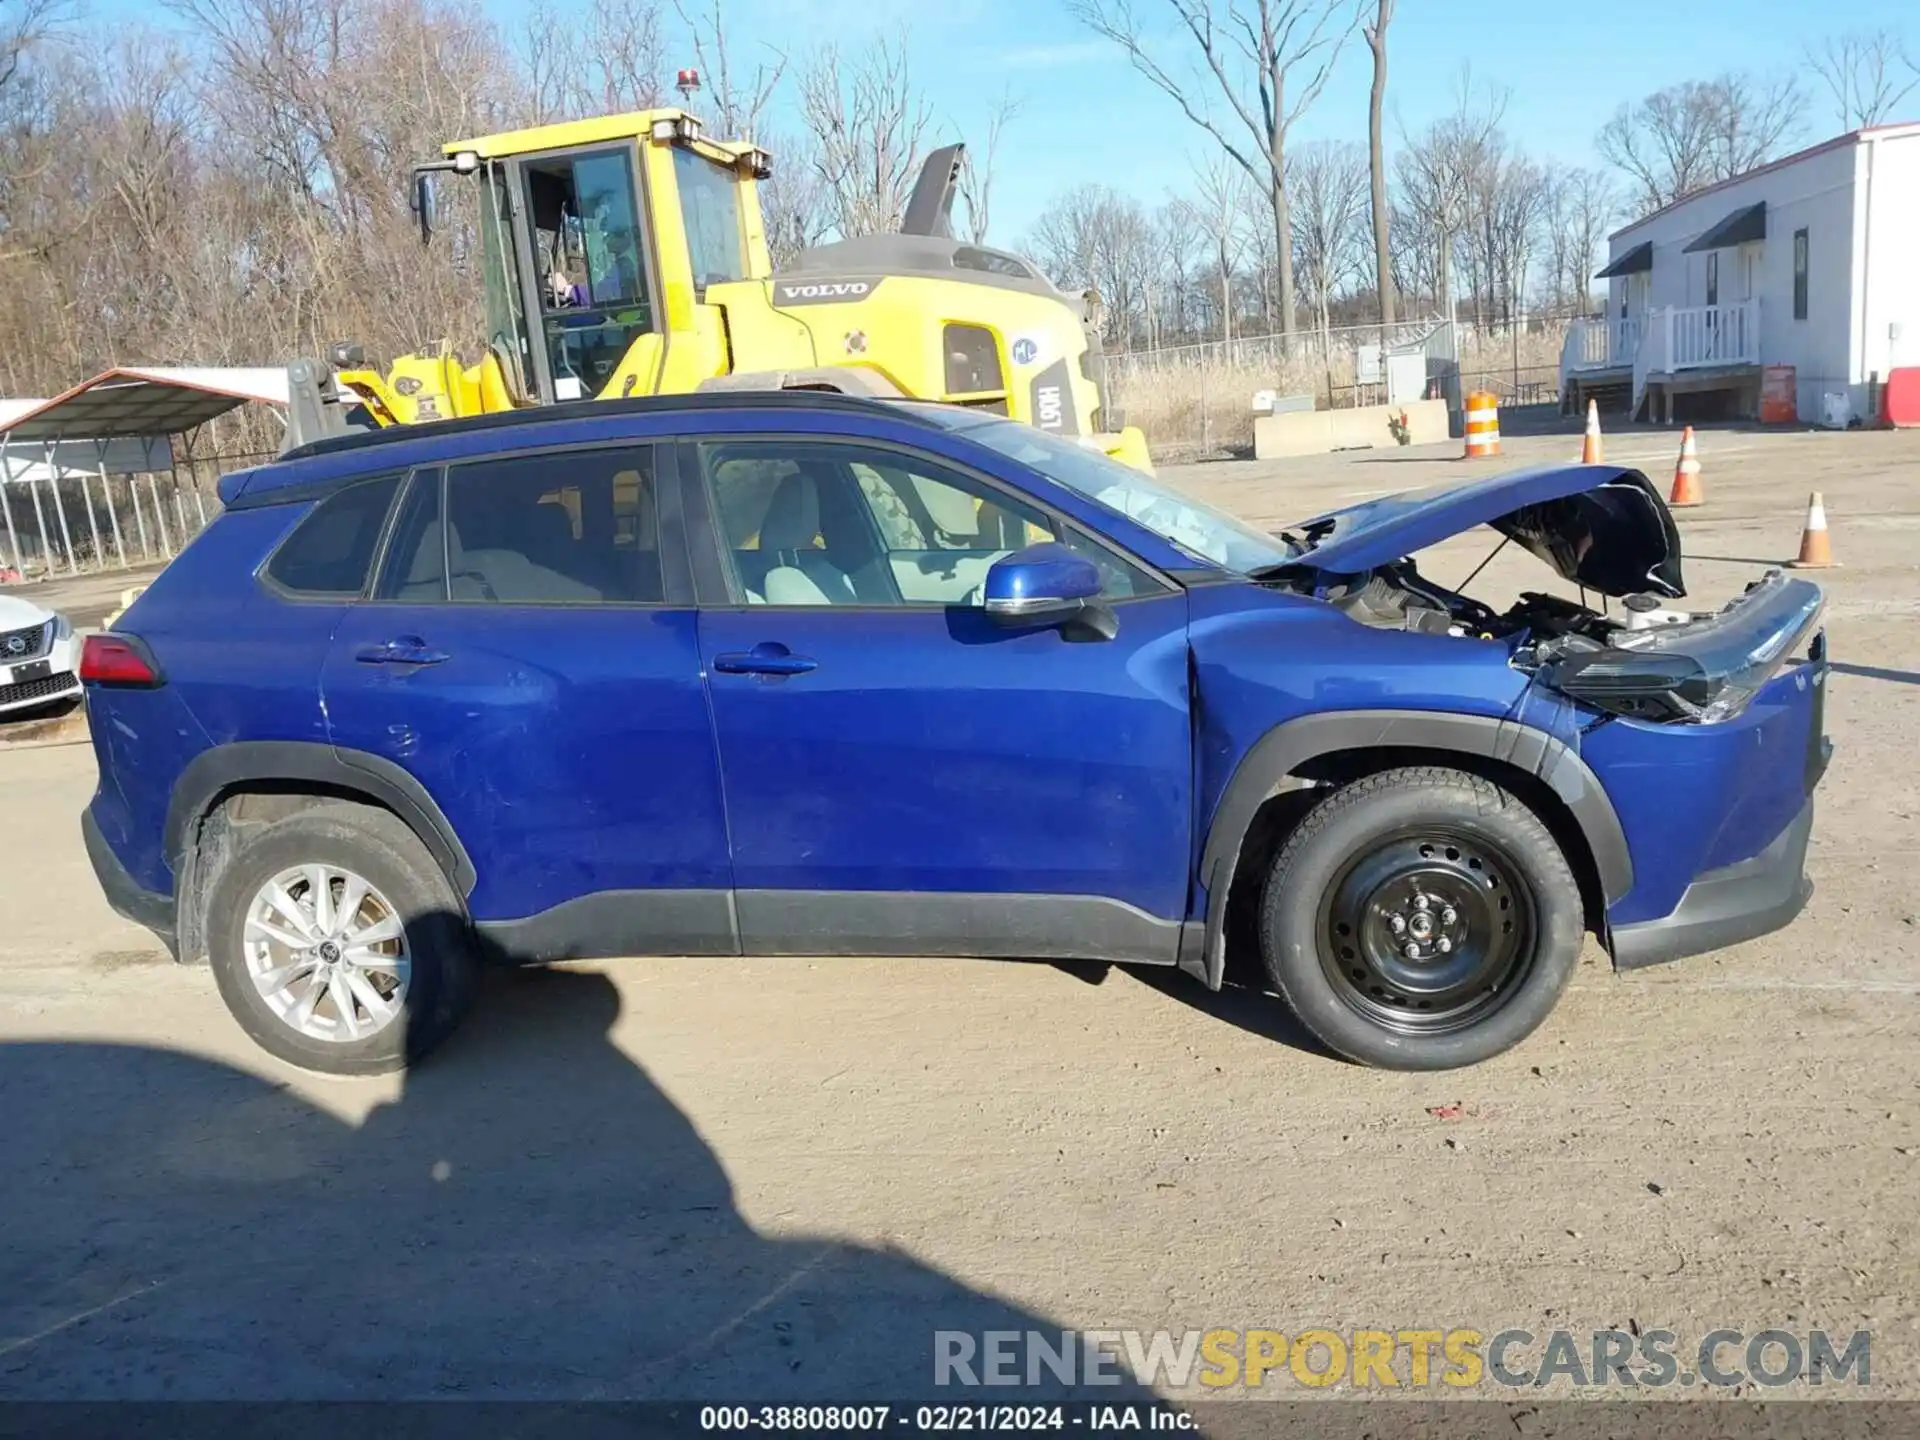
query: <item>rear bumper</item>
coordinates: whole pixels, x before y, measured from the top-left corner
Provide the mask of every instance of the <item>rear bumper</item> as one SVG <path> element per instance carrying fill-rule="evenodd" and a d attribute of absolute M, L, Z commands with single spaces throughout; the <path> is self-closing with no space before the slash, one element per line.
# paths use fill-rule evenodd
<path fill-rule="evenodd" d="M 145 889 L 132 877 L 109 845 L 90 811 L 83 812 L 81 824 L 84 845 L 97 879 L 111 908 L 118 914 L 147 928 L 163 941 L 170 953 L 176 952 L 174 899 Z"/>
<path fill-rule="evenodd" d="M 1615 927 L 1611 934 L 1614 963 L 1617 969 L 1634 969 L 1719 949 L 1783 928 L 1798 915 L 1812 892 L 1812 882 L 1804 875 L 1804 861 L 1814 813 L 1811 796 L 1798 814 L 1765 850 L 1746 860 L 1698 875 L 1690 884 L 1672 913 L 1660 919 Z"/>

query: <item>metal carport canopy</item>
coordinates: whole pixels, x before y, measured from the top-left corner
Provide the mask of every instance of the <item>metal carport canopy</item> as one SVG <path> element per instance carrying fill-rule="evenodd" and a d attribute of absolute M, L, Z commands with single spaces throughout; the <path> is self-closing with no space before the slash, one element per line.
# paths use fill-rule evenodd
<path fill-rule="evenodd" d="M 0 427 L 0 437 L 9 442 L 51 442 L 66 439 L 107 440 L 120 438 L 169 436 L 188 431 L 243 404 L 256 401 L 284 408 L 289 403 L 286 371 L 272 368 L 158 367 L 116 367 L 79 384 Z"/>

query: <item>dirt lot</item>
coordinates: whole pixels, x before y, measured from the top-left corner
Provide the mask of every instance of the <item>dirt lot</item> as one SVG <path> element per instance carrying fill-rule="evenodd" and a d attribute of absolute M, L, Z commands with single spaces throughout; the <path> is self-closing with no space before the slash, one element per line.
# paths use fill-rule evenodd
<path fill-rule="evenodd" d="M 94 781 L 87 747 L 0 753 L 9 842 L 0 872 L 0 1205 L 0 1396 L 857 1396 L 924 1391 L 933 1329 L 1100 1328 L 1672 1329 L 1687 1349 L 1710 1329 L 1872 1332 L 1870 1395 L 1920 1398 L 1920 893 L 1908 887 L 1918 839 L 1920 434 L 1776 435 L 1723 431 L 1701 437 L 1709 505 L 1681 519 L 1694 594 L 1716 602 L 1795 549 L 1808 490 L 1823 489 L 1833 529 L 1829 729 L 1840 749 L 1824 786 L 1809 864 L 1819 890 L 1791 930 L 1722 954 L 1616 978 L 1595 949 L 1546 1028 L 1512 1055 L 1465 1073 L 1420 1078 L 1360 1071 L 1315 1052 L 1272 998 L 1206 992 L 1180 977 L 979 962 L 679 960 L 625 962 L 499 981 L 448 1050 L 405 1082 L 330 1083 L 275 1066 L 243 1040 L 203 971 L 176 968 L 99 898 L 74 823 Z M 1481 474 L 1431 451 L 1171 471 L 1172 478 L 1257 520 L 1281 521 L 1392 489 Z M 1611 457 L 1671 476 L 1674 436 L 1612 436 Z M 1446 547 L 1428 568 L 1456 580 L 1490 547 L 1485 533 Z M 1503 464 L 1571 457 L 1578 440 L 1515 441 Z M 1540 568 L 1502 555 L 1486 585 L 1542 588 Z M 1261 1393 L 1307 1394 L 1283 1373 Z"/>

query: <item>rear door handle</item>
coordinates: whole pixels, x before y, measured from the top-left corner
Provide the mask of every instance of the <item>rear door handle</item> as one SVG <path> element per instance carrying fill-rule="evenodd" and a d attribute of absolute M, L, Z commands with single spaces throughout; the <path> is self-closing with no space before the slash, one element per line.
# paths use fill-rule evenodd
<path fill-rule="evenodd" d="M 382 644 L 363 646 L 354 653 L 356 661 L 366 664 L 391 664 L 421 666 L 445 663 L 451 656 L 446 652 L 429 648 L 419 636 L 402 636 Z"/>
<path fill-rule="evenodd" d="M 777 642 L 763 642 L 749 651 L 720 653 L 714 657 L 713 668 L 720 673 L 735 674 L 754 674 L 770 676 L 791 676 L 807 673 L 817 668 L 818 662 L 813 658 L 794 654 L 784 645 Z"/>

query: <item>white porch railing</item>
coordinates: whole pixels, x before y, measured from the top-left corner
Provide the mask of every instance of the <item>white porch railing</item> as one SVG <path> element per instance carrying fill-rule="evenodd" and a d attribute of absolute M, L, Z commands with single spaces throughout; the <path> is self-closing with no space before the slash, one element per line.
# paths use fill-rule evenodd
<path fill-rule="evenodd" d="M 1734 304 L 1670 309 L 1664 312 L 1670 331 L 1668 352 L 1672 370 L 1707 366 L 1759 363 L 1759 301 L 1751 300 Z"/>
<path fill-rule="evenodd" d="M 1568 378 L 1574 374 L 1628 366 L 1633 363 L 1640 341 L 1640 325 L 1637 318 L 1584 317 L 1571 321 L 1563 346 L 1560 367 L 1561 392 L 1566 394 Z"/>
<path fill-rule="evenodd" d="M 1672 329 L 1669 323 L 1670 311 L 1654 311 L 1649 313 L 1646 324 L 1642 328 L 1633 359 L 1630 415 L 1638 415 L 1650 375 L 1668 373 L 1671 368 L 1670 362 Z"/>
<path fill-rule="evenodd" d="M 1629 364 L 1638 345 L 1639 327 L 1637 319 L 1588 317 L 1572 321 L 1563 351 L 1563 368 L 1572 371 L 1607 368 Z"/>
<path fill-rule="evenodd" d="M 1726 305 L 1670 308 L 1650 311 L 1632 356 L 1633 372 L 1632 404 L 1637 414 L 1650 375 L 1670 375 L 1686 369 L 1760 363 L 1760 312 L 1758 299 Z"/>

